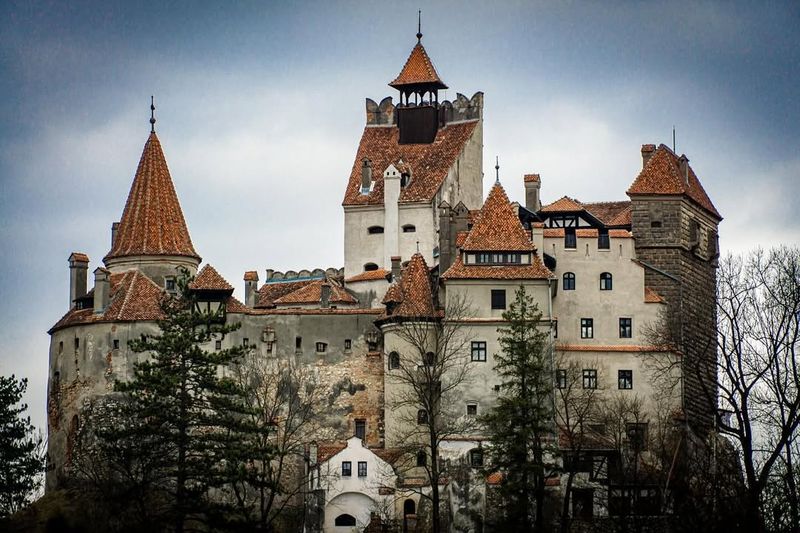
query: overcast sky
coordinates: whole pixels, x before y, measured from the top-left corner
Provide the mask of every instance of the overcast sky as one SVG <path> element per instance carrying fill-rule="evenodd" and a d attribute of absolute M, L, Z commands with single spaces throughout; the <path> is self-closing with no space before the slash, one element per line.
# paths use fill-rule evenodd
<path fill-rule="evenodd" d="M 68 310 L 68 254 L 79 250 L 91 256 L 90 273 L 109 249 L 111 222 L 119 220 L 148 131 L 150 94 L 156 95 L 158 131 L 196 250 L 243 293 L 243 271 L 343 266 L 343 219 L 341 201 L 365 119 L 364 97 L 377 100 L 397 93 L 386 85 L 401 69 L 415 41 L 417 8 L 423 9 L 423 43 L 448 89 L 445 97 L 485 91 L 484 188 L 491 186 L 495 154 L 500 157 L 502 182 L 512 198 L 522 200 L 522 174 L 540 172 L 544 202 L 568 195 L 583 201 L 626 199 L 625 191 L 641 169 L 641 143 L 672 143 L 672 126 L 677 126 L 677 151 L 685 154 L 724 219 L 720 231 L 722 251 L 740 252 L 756 246 L 800 242 L 797 211 L 800 187 L 800 4 L 748 2 L 531 2 L 373 3 L 339 2 L 233 3 L 167 2 L 0 2 L 0 224 L 0 373 L 29 377 L 29 399 L 35 423 L 44 424 L 49 337 L 45 332 Z"/>

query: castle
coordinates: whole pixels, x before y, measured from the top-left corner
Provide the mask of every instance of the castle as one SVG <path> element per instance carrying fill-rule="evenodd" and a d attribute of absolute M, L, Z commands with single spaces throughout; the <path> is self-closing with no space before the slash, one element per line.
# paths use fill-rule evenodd
<path fill-rule="evenodd" d="M 68 312 L 50 329 L 48 408 L 48 490 L 59 486 L 70 461 L 85 401 L 112 391 L 115 380 L 127 380 L 140 356 L 127 348 L 129 340 L 156 333 L 162 293 L 174 291 L 180 266 L 197 276 L 192 286 L 201 302 L 219 309 L 227 322 L 242 324 L 238 330 L 206 348 L 212 350 L 235 344 L 253 344 L 262 359 L 288 359 L 313 368 L 335 395 L 309 449 L 309 485 L 319 496 L 318 529 L 345 532 L 354 526 L 365 527 L 378 506 L 403 521 L 417 516 L 424 477 L 412 469 L 398 476 L 391 451 L 403 446 L 408 408 L 394 407 L 403 385 L 394 377 L 407 346 L 400 331 L 405 320 L 436 317 L 454 301 L 469 302 L 471 315 L 459 318 L 471 335 L 464 355 L 473 369 L 470 385 L 457 393 L 464 416 L 474 417 L 491 409 L 500 383 L 492 367 L 502 315 L 521 285 L 538 303 L 559 361 L 571 361 L 582 369 L 582 388 L 612 390 L 653 400 L 653 375 L 640 354 L 666 350 L 653 344 L 649 326 L 667 321 L 677 340 L 669 355 L 680 362 L 671 370 L 681 385 L 669 408 L 694 428 L 708 427 L 713 407 L 701 379 L 713 366 L 714 291 L 719 215 L 687 160 L 666 146 L 642 145 L 642 168 L 627 190 L 628 201 L 589 203 L 566 196 L 545 206 L 540 203 L 542 180 L 538 174 L 524 175 L 525 201 L 512 203 L 498 179 L 483 200 L 483 92 L 439 102 L 438 91 L 445 88 L 419 37 L 399 75 L 389 85 L 400 92 L 399 102 L 366 100 L 366 124 L 344 190 L 344 267 L 283 272 L 245 272 L 243 298 L 234 298 L 234 287 L 195 251 L 157 134 L 151 127 L 120 222 L 112 224 L 110 251 L 93 271 L 94 287 L 88 287 L 89 257 L 77 251 L 69 256 L 70 288 Z M 441 453 L 448 460 L 479 466 L 485 438 L 475 431 L 443 442 Z M 574 494 L 586 514 L 601 495 Z M 562 369 L 556 369 L 556 387 L 561 386 Z"/>

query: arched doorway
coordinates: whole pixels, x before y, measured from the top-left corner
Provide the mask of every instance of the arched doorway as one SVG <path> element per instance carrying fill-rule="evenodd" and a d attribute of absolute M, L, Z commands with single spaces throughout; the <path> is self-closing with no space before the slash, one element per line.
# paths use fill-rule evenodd
<path fill-rule="evenodd" d="M 404 501 L 403 508 L 403 532 L 407 533 L 410 531 L 416 531 L 416 505 L 414 500 L 409 498 Z"/>

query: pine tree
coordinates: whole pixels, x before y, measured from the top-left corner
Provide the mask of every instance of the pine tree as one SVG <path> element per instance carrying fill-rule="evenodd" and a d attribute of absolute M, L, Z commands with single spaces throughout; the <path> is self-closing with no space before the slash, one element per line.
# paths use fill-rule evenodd
<path fill-rule="evenodd" d="M 27 409 L 27 404 L 20 403 L 27 386 L 27 379 L 17 380 L 13 374 L 11 377 L 0 376 L 0 517 L 8 516 L 25 506 L 39 486 L 44 465 L 41 436 L 36 435 L 29 416 L 22 416 Z"/>
<path fill-rule="evenodd" d="M 188 523 L 200 521 L 207 524 L 224 517 L 226 511 L 211 493 L 228 483 L 226 463 L 237 456 L 241 441 L 239 437 L 246 421 L 242 392 L 234 380 L 225 376 L 225 368 L 237 362 L 251 347 L 239 346 L 213 351 L 205 351 L 201 345 L 221 338 L 239 327 L 221 322 L 219 313 L 200 311 L 189 285 L 191 279 L 185 271 L 178 281 L 178 296 L 166 295 L 162 302 L 164 318 L 158 322 L 161 333 L 130 342 L 130 349 L 149 356 L 134 366 L 134 378 L 128 382 L 117 382 L 116 389 L 129 397 L 124 414 L 134 424 L 102 432 L 102 438 L 109 442 L 140 437 L 163 457 L 157 466 L 165 483 L 164 489 L 171 497 L 172 521 L 176 532 L 184 531 Z"/>
<path fill-rule="evenodd" d="M 502 352 L 495 355 L 495 370 L 502 381 L 500 394 L 495 407 L 483 418 L 492 445 L 487 451 L 489 470 L 504 474 L 499 491 L 502 497 L 504 525 L 515 531 L 541 531 L 544 526 L 545 479 L 553 468 L 551 448 L 553 433 L 553 385 L 550 342 L 548 332 L 540 327 L 542 315 L 535 303 L 521 285 L 515 294 L 515 299 L 503 316 L 508 325 L 498 329 Z"/>

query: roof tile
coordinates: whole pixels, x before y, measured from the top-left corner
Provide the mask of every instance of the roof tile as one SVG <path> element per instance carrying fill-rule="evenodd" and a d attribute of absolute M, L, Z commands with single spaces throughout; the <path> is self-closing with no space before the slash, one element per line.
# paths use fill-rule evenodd
<path fill-rule="evenodd" d="M 399 282 L 395 283 L 391 286 L 383 300 L 384 304 L 395 303 L 396 307 L 386 316 L 399 317 L 430 317 L 436 314 L 433 291 L 429 270 L 423 256 L 419 253 L 415 253 L 410 260 Z"/>
<path fill-rule="evenodd" d="M 389 85 L 400 90 L 402 86 L 421 84 L 433 84 L 440 89 L 446 89 L 447 87 L 441 80 L 432 63 L 423 45 L 419 41 L 412 50 L 403 68 L 400 73 Z"/>
<path fill-rule="evenodd" d="M 465 251 L 533 251 L 533 246 L 510 202 L 502 186 L 497 182 L 491 190 L 481 210 L 462 247 Z"/>
<path fill-rule="evenodd" d="M 390 273 L 387 269 L 379 269 L 363 272 L 346 279 L 345 281 L 346 283 L 363 281 L 382 280 L 386 280 Z"/>
<path fill-rule="evenodd" d="M 195 278 L 189 285 L 189 289 L 200 290 L 234 291 L 234 289 L 210 264 L 206 264 Z"/>
<path fill-rule="evenodd" d="M 278 305 L 295 304 L 317 304 L 321 302 L 322 296 L 322 286 L 327 283 L 331 289 L 329 302 L 341 304 L 356 304 L 358 301 L 339 285 L 331 280 L 313 280 L 313 281 L 275 300 L 274 304 Z"/>

